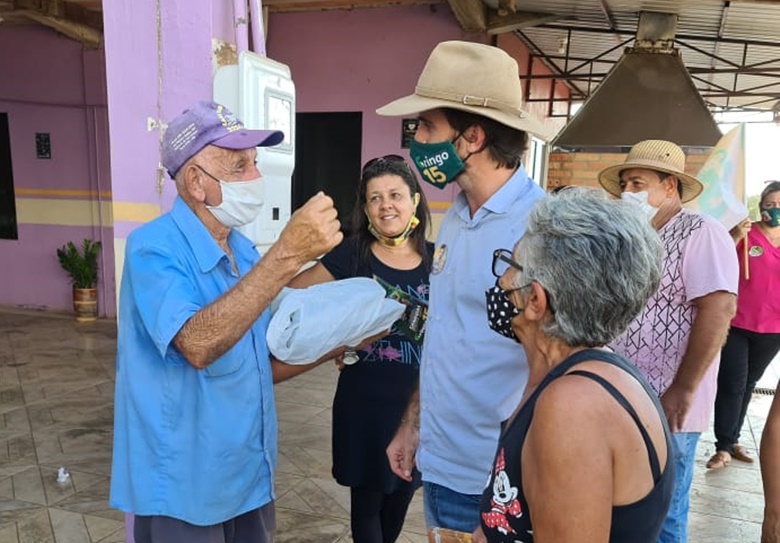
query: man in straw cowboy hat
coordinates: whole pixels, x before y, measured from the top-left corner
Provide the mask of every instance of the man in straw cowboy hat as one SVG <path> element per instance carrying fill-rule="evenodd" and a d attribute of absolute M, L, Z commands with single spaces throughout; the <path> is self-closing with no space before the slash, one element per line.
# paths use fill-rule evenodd
<path fill-rule="evenodd" d="M 659 539 L 663 542 L 684 542 L 687 538 L 688 495 L 691 483 L 696 445 L 701 432 L 707 429 L 716 391 L 719 355 L 734 313 L 738 279 L 738 267 L 732 239 L 719 221 L 683 208 L 682 204 L 697 197 L 704 188 L 699 180 L 685 173 L 685 154 L 679 146 L 663 140 L 647 140 L 638 143 L 632 148 L 625 162 L 605 169 L 598 175 L 601 186 L 612 195 L 637 202 L 637 211 L 646 214 L 660 235 L 665 251 L 661 284 L 640 315 L 611 346 L 635 364 L 659 396 L 677 445 L 675 455 L 675 487 L 671 505 Z"/>
<path fill-rule="evenodd" d="M 402 478 L 410 479 L 415 462 L 422 473 L 426 524 L 472 533 L 478 523 L 479 502 L 495 451 L 500 425 L 517 405 L 529 374 L 523 350 L 515 339 L 501 336 L 490 329 L 486 315 L 485 291 L 497 283 L 490 269 L 494 249 L 509 248 L 522 236 L 530 207 L 544 192 L 528 176 L 520 163 L 528 143 L 528 132 L 542 133 L 540 125 L 522 109 L 522 90 L 516 61 L 501 49 L 477 43 L 450 41 L 438 44 L 429 57 L 413 93 L 376 110 L 381 116 L 418 116 L 419 124 L 409 152 L 424 181 L 440 189 L 453 181 L 462 189 L 445 215 L 438 234 L 430 283 L 430 305 L 421 365 L 419 395 L 413 397 L 403 421 L 387 450 L 392 469 Z"/>

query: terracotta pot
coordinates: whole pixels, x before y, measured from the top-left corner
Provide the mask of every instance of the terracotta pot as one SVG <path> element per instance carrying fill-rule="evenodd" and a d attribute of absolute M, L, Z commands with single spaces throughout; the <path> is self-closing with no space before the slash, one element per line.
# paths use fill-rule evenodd
<path fill-rule="evenodd" d="M 91 322 L 97 320 L 97 292 L 96 288 L 77 288 L 73 287 L 73 304 L 77 322 Z"/>

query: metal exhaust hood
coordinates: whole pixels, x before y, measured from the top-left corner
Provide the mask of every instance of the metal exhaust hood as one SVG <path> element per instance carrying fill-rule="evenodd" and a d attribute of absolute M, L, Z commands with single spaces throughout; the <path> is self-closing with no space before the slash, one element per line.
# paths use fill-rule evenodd
<path fill-rule="evenodd" d="M 628 49 L 577 113 L 552 142 L 554 146 L 573 148 L 606 147 L 627 147 L 646 139 L 664 139 L 682 146 L 710 147 L 716 144 L 722 134 L 683 63 L 678 50 L 673 47 L 676 19 L 675 15 L 650 12 L 642 12 L 635 45 Z"/>

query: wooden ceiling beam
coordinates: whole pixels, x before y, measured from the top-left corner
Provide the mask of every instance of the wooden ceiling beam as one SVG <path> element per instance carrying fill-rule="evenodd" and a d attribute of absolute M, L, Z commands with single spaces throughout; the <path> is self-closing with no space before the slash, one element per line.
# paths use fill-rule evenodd
<path fill-rule="evenodd" d="M 486 3 L 481 0 L 447 0 L 459 24 L 464 32 L 486 32 L 490 35 L 496 35 L 555 21 L 565 17 L 551 14 L 528 12 L 514 12 L 511 0 L 497 0 L 498 9 L 489 8 Z"/>
<path fill-rule="evenodd" d="M 50 28 L 72 39 L 79 41 L 85 46 L 91 48 L 98 48 L 102 40 L 102 33 L 89 27 L 35 11 L 27 10 L 17 10 L 16 13 Z"/>
<path fill-rule="evenodd" d="M 87 9 L 81 6 L 60 0 L 15 0 L 13 13 L 48 27 L 72 39 L 79 41 L 85 46 L 91 48 L 98 48 L 102 41 L 102 14 Z"/>
<path fill-rule="evenodd" d="M 499 15 L 497 11 L 490 10 L 488 14 L 486 30 L 488 34 L 493 35 L 501 34 L 556 21 L 565 18 L 560 15 L 526 12 L 518 12 L 505 15 Z"/>
<path fill-rule="evenodd" d="M 96 30 L 99 30 L 102 34 L 103 26 L 103 20 L 102 11 L 96 11 L 88 9 L 80 5 L 72 3 L 66 3 L 65 8 L 65 18 L 73 22 L 85 25 Z"/>
<path fill-rule="evenodd" d="M 457 21 L 464 32 L 485 32 L 487 29 L 487 7 L 482 0 L 447 0 L 448 3 Z"/>
<path fill-rule="evenodd" d="M 348 10 L 366 8 L 391 7 L 396 6 L 442 4 L 444 0 L 394 0 L 390 2 L 386 0 L 263 0 L 263 7 L 268 9 L 270 13 L 295 12 L 317 10 Z"/>
<path fill-rule="evenodd" d="M 60 18 L 64 18 L 65 14 L 65 0 L 39 0 L 41 5 L 40 7 L 40 11 L 53 17 Z"/>
<path fill-rule="evenodd" d="M 74 23 L 86 25 L 96 30 L 103 31 L 102 12 L 88 9 L 78 3 L 68 2 L 64 0 L 13 0 L 12 3 L 16 10 L 28 10 L 38 12 L 42 14 L 64 19 Z"/>

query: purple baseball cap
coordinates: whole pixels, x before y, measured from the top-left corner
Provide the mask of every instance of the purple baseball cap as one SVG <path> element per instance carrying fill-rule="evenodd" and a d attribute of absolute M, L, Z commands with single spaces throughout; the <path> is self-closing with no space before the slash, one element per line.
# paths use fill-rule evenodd
<path fill-rule="evenodd" d="M 282 142 L 284 138 L 283 132 L 275 130 L 248 130 L 233 113 L 224 106 L 214 102 L 200 101 L 193 107 L 186 110 L 170 122 L 163 136 L 162 155 L 162 165 L 173 179 L 184 163 L 208 145 L 235 150 L 242 150 L 260 146 L 273 146 Z"/>

